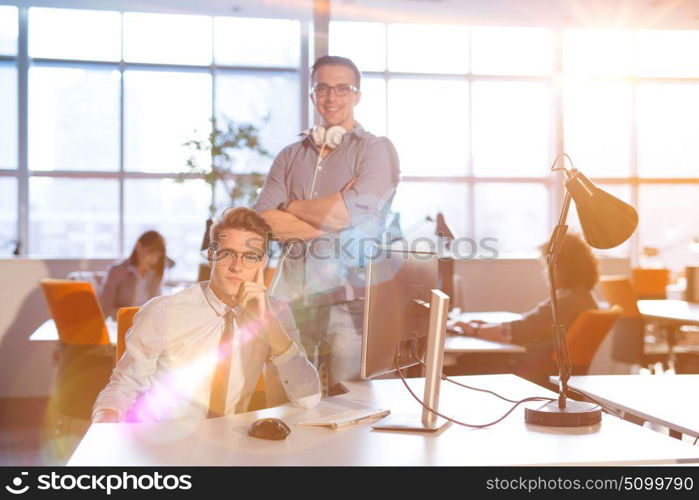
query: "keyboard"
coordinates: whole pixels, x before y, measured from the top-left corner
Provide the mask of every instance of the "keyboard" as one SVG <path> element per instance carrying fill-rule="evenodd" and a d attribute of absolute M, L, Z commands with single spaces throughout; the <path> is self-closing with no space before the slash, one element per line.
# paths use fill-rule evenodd
<path fill-rule="evenodd" d="M 380 419 L 390 414 L 390 410 L 365 409 L 353 409 L 304 421 L 298 423 L 298 425 L 309 426 L 324 426 L 333 429 L 339 429 L 344 427 L 361 423 Z"/>

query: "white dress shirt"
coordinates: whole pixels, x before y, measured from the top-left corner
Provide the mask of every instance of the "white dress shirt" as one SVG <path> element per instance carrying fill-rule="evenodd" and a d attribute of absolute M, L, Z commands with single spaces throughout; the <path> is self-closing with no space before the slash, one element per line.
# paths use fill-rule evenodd
<path fill-rule="evenodd" d="M 108 384 L 99 395 L 93 408 L 93 417 L 98 411 L 106 409 L 116 410 L 121 421 L 128 414 L 128 420 L 143 421 L 161 421 L 188 418 L 206 418 L 219 345 L 224 325 L 224 316 L 231 308 L 219 300 L 205 281 L 171 295 L 153 298 L 142 307 L 135 317 L 133 325 L 127 334 L 125 353 L 118 362 Z M 266 362 L 271 360 L 286 395 L 293 404 L 307 408 L 315 406 L 320 399 L 320 383 L 316 369 L 307 359 L 300 345 L 299 335 L 291 312 L 285 304 L 272 299 L 272 306 L 280 323 L 292 341 L 290 347 L 279 356 L 272 356 L 270 347 L 251 326 L 238 327 L 234 322 L 234 332 L 230 374 L 226 403 L 226 413 L 245 412 Z"/>

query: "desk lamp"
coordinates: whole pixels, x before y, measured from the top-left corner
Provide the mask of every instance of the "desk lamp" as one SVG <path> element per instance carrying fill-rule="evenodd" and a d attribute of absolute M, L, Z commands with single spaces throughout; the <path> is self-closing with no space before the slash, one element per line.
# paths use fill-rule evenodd
<path fill-rule="evenodd" d="M 556 291 L 555 270 L 558 256 L 568 228 L 566 221 L 571 200 L 575 202 L 585 241 L 594 248 L 603 249 L 613 248 L 627 240 L 638 225 L 638 215 L 633 207 L 600 189 L 574 167 L 572 161 L 568 155 L 564 153 L 557 156 L 551 167 L 551 171 L 563 170 L 566 176 L 565 185 L 566 193 L 558 222 L 553 231 L 544 255 L 547 267 L 553 323 L 552 332 L 554 347 L 559 373 L 559 399 L 537 409 L 525 409 L 525 421 L 534 424 L 559 427 L 571 427 L 592 425 L 601 422 L 601 410 L 597 405 L 567 399 L 569 379 L 572 371 L 565 326 L 559 323 L 558 305 Z M 555 168 L 561 157 L 567 158 L 572 167 L 568 170 L 563 167 Z"/>

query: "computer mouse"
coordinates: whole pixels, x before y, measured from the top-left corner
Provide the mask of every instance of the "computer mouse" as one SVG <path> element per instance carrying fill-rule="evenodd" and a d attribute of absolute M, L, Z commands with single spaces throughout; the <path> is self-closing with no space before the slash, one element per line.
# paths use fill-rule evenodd
<path fill-rule="evenodd" d="M 291 429 L 281 420 L 276 418 L 265 418 L 254 421 L 248 428 L 248 435 L 261 439 L 272 440 L 284 440 L 291 433 Z"/>

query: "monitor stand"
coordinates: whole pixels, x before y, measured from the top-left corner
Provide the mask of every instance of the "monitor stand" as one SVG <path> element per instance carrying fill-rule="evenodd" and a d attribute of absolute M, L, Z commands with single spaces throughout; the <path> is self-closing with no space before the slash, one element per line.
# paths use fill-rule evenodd
<path fill-rule="evenodd" d="M 425 363 L 426 369 L 423 403 L 438 412 L 440 387 L 442 375 L 444 351 L 446 336 L 446 324 L 449 305 L 449 296 L 439 290 L 432 289 L 429 305 L 422 303 L 422 306 L 429 310 L 429 319 L 427 337 L 427 347 Z M 446 427 L 450 422 L 439 417 L 429 410 L 423 408 L 421 417 L 414 415 L 391 415 L 377 422 L 372 428 L 379 430 L 403 431 L 433 433 L 437 432 Z"/>

